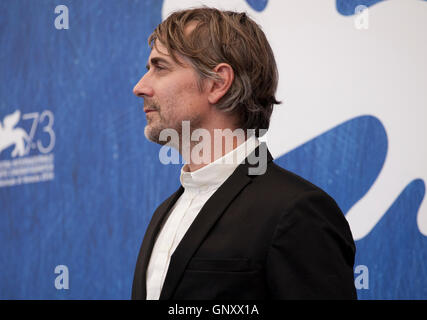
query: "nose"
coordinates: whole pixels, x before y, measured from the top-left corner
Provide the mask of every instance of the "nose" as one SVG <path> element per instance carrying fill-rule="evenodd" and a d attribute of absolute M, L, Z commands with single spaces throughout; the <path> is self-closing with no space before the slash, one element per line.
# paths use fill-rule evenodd
<path fill-rule="evenodd" d="M 150 97 L 153 95 L 153 88 L 148 84 L 147 75 L 149 73 L 146 73 L 138 82 L 135 86 L 133 90 L 134 95 L 138 96 L 136 97 L 143 97 L 141 98 Z"/>

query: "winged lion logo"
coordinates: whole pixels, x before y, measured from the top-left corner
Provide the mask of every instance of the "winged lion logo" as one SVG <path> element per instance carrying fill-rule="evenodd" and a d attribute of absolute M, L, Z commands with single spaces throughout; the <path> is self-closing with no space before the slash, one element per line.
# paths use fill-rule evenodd
<path fill-rule="evenodd" d="M 14 113 L 4 116 L 3 125 L 0 121 L 0 153 L 9 147 L 15 144 L 15 146 L 11 154 L 12 157 L 20 156 L 24 156 L 26 154 L 25 141 L 27 144 L 30 140 L 25 130 L 19 127 L 15 128 L 20 119 L 21 113 L 18 109 Z"/>

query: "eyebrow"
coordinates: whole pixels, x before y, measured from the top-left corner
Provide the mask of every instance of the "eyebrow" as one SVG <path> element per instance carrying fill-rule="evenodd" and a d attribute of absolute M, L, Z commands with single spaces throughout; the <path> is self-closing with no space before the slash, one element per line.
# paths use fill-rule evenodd
<path fill-rule="evenodd" d="M 157 65 L 161 63 L 166 64 L 164 65 L 169 66 L 171 65 L 166 59 L 159 57 L 154 57 L 150 59 L 150 63 L 147 63 L 146 67 L 148 71 L 150 68 L 150 64 L 153 65 Z"/>

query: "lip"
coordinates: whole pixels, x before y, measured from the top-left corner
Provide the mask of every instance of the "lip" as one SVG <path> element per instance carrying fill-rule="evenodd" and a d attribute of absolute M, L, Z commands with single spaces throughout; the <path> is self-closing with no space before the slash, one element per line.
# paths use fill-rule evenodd
<path fill-rule="evenodd" d="M 146 113 L 152 112 L 157 110 L 149 109 L 144 110 L 145 114 Z"/>

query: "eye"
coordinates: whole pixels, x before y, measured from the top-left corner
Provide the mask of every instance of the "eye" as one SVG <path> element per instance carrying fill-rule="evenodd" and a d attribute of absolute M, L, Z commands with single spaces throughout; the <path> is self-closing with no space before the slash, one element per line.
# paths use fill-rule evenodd
<path fill-rule="evenodd" d="M 155 65 L 154 68 L 159 71 L 166 69 L 162 66 L 160 65 L 159 65 Z"/>
<path fill-rule="evenodd" d="M 152 67 L 148 67 L 147 65 L 146 69 L 148 73 L 152 68 L 155 71 L 160 71 L 165 69 L 164 67 L 157 65 L 153 65 Z"/>

